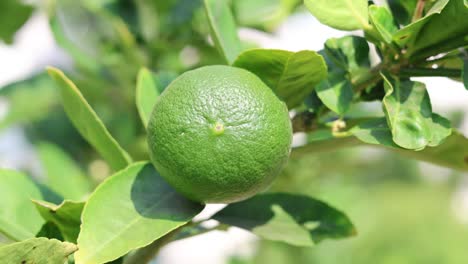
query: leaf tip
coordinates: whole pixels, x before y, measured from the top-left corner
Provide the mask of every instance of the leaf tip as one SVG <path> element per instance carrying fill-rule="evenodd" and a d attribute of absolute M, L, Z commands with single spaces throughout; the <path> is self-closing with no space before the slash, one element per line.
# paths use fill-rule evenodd
<path fill-rule="evenodd" d="M 49 75 L 51 76 L 59 74 L 63 73 L 62 72 L 62 71 L 55 67 L 51 66 L 46 66 L 46 70 Z"/>

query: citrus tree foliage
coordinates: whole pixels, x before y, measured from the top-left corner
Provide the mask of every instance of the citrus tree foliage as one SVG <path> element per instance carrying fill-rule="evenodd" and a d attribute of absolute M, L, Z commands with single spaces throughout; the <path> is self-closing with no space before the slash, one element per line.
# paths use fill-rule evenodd
<path fill-rule="evenodd" d="M 0 39 L 11 44 L 17 30 L 23 25 L 35 8 L 46 10 L 54 38 L 73 60 L 74 70 L 66 73 L 54 68 L 24 80 L 4 87 L 0 93 L 11 109 L 0 122 L 0 129 L 21 123 L 36 149 L 43 173 L 40 177 L 31 177 L 30 173 L 0 169 L 0 233 L 8 239 L 0 249 L 0 260 L 15 263 L 64 263 L 65 259 L 78 264 L 104 263 L 114 261 L 126 263 L 147 263 L 162 246 L 172 241 L 214 230 L 224 230 L 230 226 L 236 226 L 250 231 L 265 240 L 278 241 L 295 246 L 312 247 L 323 240 L 345 238 L 359 234 L 344 208 L 337 209 L 325 202 L 304 194 L 268 192 L 228 206 L 212 216 L 220 225 L 208 229 L 193 219 L 205 206 L 189 200 L 170 187 L 149 162 L 146 127 L 154 105 L 169 83 L 184 71 L 205 65 L 224 64 L 246 69 L 259 77 L 289 107 L 294 133 L 305 133 L 306 141 L 292 149 L 291 157 L 299 158 L 306 153 L 316 153 L 357 146 L 374 146 L 392 151 L 402 156 L 425 161 L 460 171 L 468 171 L 468 139 L 453 128 L 449 119 L 433 111 L 425 84 L 411 79 L 420 76 L 443 76 L 463 83 L 468 89 L 468 38 L 468 8 L 465 0 L 388 0 L 386 5 L 378 5 L 366 0 L 325 1 L 321 0 L 245 1 L 213 0 L 47 1 L 46 6 L 32 6 L 16 0 L 8 0 L 0 2 Z M 262 49 L 243 42 L 238 35 L 239 26 L 270 32 L 301 4 L 325 26 L 352 32 L 347 36 L 327 40 L 321 50 L 297 51 Z M 380 116 L 371 115 L 355 117 L 351 110 L 368 101 L 378 102 L 382 110 Z M 111 174 L 104 180 L 84 169 L 97 159 Z M 378 56 L 371 59 L 370 52 L 374 47 Z"/>

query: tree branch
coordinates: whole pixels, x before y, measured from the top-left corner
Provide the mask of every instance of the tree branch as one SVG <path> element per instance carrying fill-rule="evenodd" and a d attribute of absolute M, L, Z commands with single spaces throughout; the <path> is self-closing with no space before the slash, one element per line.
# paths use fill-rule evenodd
<path fill-rule="evenodd" d="M 438 68 L 435 69 L 431 68 L 401 68 L 399 72 L 400 76 L 405 77 L 456 77 L 460 77 L 461 75 L 461 70 L 456 69 Z"/>

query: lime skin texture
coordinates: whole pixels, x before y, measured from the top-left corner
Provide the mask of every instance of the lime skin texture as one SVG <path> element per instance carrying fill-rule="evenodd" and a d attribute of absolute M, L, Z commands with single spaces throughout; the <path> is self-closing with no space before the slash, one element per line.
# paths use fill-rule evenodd
<path fill-rule="evenodd" d="M 286 105 L 255 75 L 248 71 L 235 67 L 215 65 L 202 67 L 184 73 L 171 83 L 157 100 L 148 124 L 148 143 L 153 164 L 167 182 L 179 192 L 192 200 L 204 203 L 230 203 L 246 199 L 267 188 L 285 165 L 290 154 L 292 138 L 292 129 Z"/>

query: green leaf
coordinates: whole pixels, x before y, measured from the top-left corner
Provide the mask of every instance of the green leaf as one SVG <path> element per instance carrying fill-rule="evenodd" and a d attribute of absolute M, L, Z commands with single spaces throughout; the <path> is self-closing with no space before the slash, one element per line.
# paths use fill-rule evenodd
<path fill-rule="evenodd" d="M 136 103 L 139 114 L 143 124 L 146 128 L 154 105 L 160 93 L 156 83 L 151 72 L 145 68 L 141 68 L 138 74 L 136 89 Z"/>
<path fill-rule="evenodd" d="M 452 132 L 452 129 L 451 124 L 449 120 L 437 114 L 433 113 L 432 114 L 432 123 L 430 123 L 430 127 L 432 134 L 432 136 L 429 141 L 428 146 L 432 146 L 432 147 L 440 145 L 447 137 L 449 137 Z"/>
<path fill-rule="evenodd" d="M 108 22 L 104 24 L 105 20 L 97 18 L 93 13 L 85 8 L 82 2 L 69 0 L 62 0 L 60 1 L 54 1 L 53 11 L 49 12 L 51 29 L 55 39 L 59 45 L 67 51 L 79 65 L 95 72 L 99 70 L 100 64 L 96 58 L 102 59 L 102 54 L 98 54 L 99 46 L 103 42 L 99 42 L 99 35 L 94 31 L 103 28 L 111 28 Z"/>
<path fill-rule="evenodd" d="M 38 156 L 45 174 L 46 178 L 45 182 L 47 186 L 51 188 L 55 193 L 59 194 L 66 199 L 81 200 L 91 191 L 91 181 L 83 173 L 79 167 L 66 152 L 65 152 L 56 145 L 49 143 L 43 142 L 37 145 Z"/>
<path fill-rule="evenodd" d="M 20 242 L 15 243 L 0 247 L 0 259 L 2 263 L 21 264 L 62 264 L 68 261 L 68 256 L 74 253 L 77 249 L 76 245 L 66 242 L 61 242 L 55 239 L 39 238 L 35 238 Z"/>
<path fill-rule="evenodd" d="M 49 75 L 54 79 L 60 91 L 65 111 L 76 128 L 85 139 L 106 159 L 114 170 L 122 169 L 131 163 L 131 158 L 126 152 L 110 134 L 102 122 L 75 85 L 60 70 L 50 67 L 48 70 Z"/>
<path fill-rule="evenodd" d="M 399 146 L 394 143 L 393 140 L 391 131 L 387 123 L 386 118 L 382 117 L 383 118 L 375 118 L 364 122 L 357 125 L 353 127 L 350 131 L 353 135 L 363 142 L 370 144 L 382 145 L 389 147 L 399 148 Z"/>
<path fill-rule="evenodd" d="M 0 89 L 0 98 L 5 99 L 8 106 L 7 115 L 0 120 L 0 128 L 4 128 L 16 123 L 23 124 L 28 124 L 46 117 L 50 111 L 54 109 L 55 106 L 59 105 L 59 99 L 58 94 L 54 88 L 53 90 L 53 82 L 47 74 L 40 74 L 30 78 L 10 84 Z M 34 101 L 34 104 L 29 103 Z"/>
<path fill-rule="evenodd" d="M 82 217 L 82 230 L 78 238 L 78 245 L 80 249 L 75 255 L 76 264 L 104 263 L 115 259 L 126 254 L 131 250 L 146 246 L 173 230 L 185 224 L 203 209 L 202 205 L 189 201 L 180 195 L 168 185 L 150 163 L 140 162 L 132 165 L 110 177 L 98 187 L 90 197 L 84 209 Z"/>
<path fill-rule="evenodd" d="M 427 57 L 468 45 L 468 8 L 464 5 L 463 0 L 450 0 L 442 10 L 439 9 L 439 15 L 435 15 L 431 19 L 427 21 L 415 40 L 414 45 L 408 52 L 410 54 L 417 53 L 411 56 L 422 56 L 417 54 L 425 54 L 421 57 Z M 443 3 L 447 1 L 440 0 L 433 5 L 433 9 L 439 2 Z"/>
<path fill-rule="evenodd" d="M 368 0 L 337 0 L 333 1 L 323 0 L 304 0 L 304 2 L 309 11 L 322 23 L 331 27 L 342 30 L 353 30 L 369 28 L 368 19 Z"/>
<path fill-rule="evenodd" d="M 21 173 L 6 169 L 0 169 L 0 232 L 1 232 L 10 238 L 17 241 L 35 237 L 44 222 L 43 220 L 32 204 L 30 199 L 42 199 L 40 191 L 28 177 Z"/>
<path fill-rule="evenodd" d="M 397 27 L 390 11 L 385 7 L 373 5 L 369 6 L 369 16 L 371 23 L 375 28 L 379 34 L 381 40 L 385 41 L 387 43 L 391 43 L 393 39 L 393 35 L 398 31 Z"/>
<path fill-rule="evenodd" d="M 393 140 L 396 144 L 404 148 L 417 150 L 421 150 L 427 146 L 434 146 L 440 144 L 443 139 L 450 135 L 451 132 L 450 123 L 446 120 L 439 116 L 433 117 L 431 103 L 427 92 L 423 83 L 408 81 L 403 81 L 382 75 L 384 79 L 386 94 L 382 100 L 388 123 L 391 129 Z"/>
<path fill-rule="evenodd" d="M 76 243 L 76 241 L 80 232 L 81 216 L 85 202 L 64 201 L 59 205 L 57 205 L 43 201 L 33 200 L 34 204 L 44 220 L 55 224 L 60 231 L 66 241 Z"/>
<path fill-rule="evenodd" d="M 395 33 L 392 40 L 402 47 L 406 45 L 412 46 L 414 42 L 418 37 L 419 33 L 425 24 L 435 15 L 440 14 L 449 1 L 450 0 L 437 0 L 430 9 L 426 12 L 425 16 L 410 24 L 402 28 Z"/>
<path fill-rule="evenodd" d="M 351 104 L 353 97 L 353 91 L 352 86 L 349 80 L 344 78 L 342 74 L 338 73 L 330 73 L 328 79 L 320 83 L 316 88 L 317 95 L 320 99 L 326 106 L 337 114 L 344 115 L 349 108 Z"/>
<path fill-rule="evenodd" d="M 353 91 L 351 81 L 352 77 L 363 71 L 368 71 L 370 66 L 369 55 L 369 47 L 367 42 L 364 38 L 355 36 L 346 36 L 341 38 L 334 38 L 328 39 L 325 43 L 325 48 L 322 52 L 327 63 L 329 72 L 327 80 L 322 81 L 316 88 L 317 94 L 323 103 L 330 109 L 340 115 L 344 115 L 351 105 L 353 97 Z"/>
<path fill-rule="evenodd" d="M 37 237 L 43 237 L 51 239 L 56 239 L 62 241 L 64 241 L 64 239 L 61 232 L 57 226 L 54 223 L 50 222 L 46 222 L 41 228 L 41 229 L 36 236 Z"/>
<path fill-rule="evenodd" d="M 325 203 L 307 196 L 281 193 L 270 193 L 268 194 L 261 194 L 242 202 L 231 204 L 213 216 L 214 219 L 224 223 L 246 229 L 256 234 L 265 239 L 279 241 L 298 246 L 311 246 L 327 238 L 337 239 L 352 236 L 356 234 L 354 226 L 345 214 L 330 206 Z"/>
<path fill-rule="evenodd" d="M 100 74 L 101 67 L 106 66 L 106 70 L 113 74 L 120 74 L 128 72 L 120 69 L 125 65 L 140 64 L 143 59 L 137 46 L 134 38 L 122 16 L 128 16 L 132 13 L 127 9 L 125 15 L 114 14 L 103 7 L 112 4 L 93 1 L 59 0 L 61 1 L 55 1 L 49 6 L 48 12 L 52 31 L 57 42 L 68 51 L 78 65 L 93 73 Z M 119 79 L 123 79 L 122 76 L 115 76 Z M 132 77 L 135 72 L 131 71 Z"/>
<path fill-rule="evenodd" d="M 269 30 L 273 29 L 280 23 L 287 18 L 294 8 L 301 0 L 258 0 L 254 1 L 250 0 L 237 0 L 232 2 L 233 10 L 240 25 L 251 27 L 265 27 Z M 251 11 L 255 10 L 255 12 Z"/>
<path fill-rule="evenodd" d="M 232 64 L 242 50 L 241 42 L 238 36 L 235 22 L 230 9 L 229 8 L 227 0 L 204 0 L 205 11 L 210 24 L 211 36 L 217 48 L 228 64 Z"/>
<path fill-rule="evenodd" d="M 286 102 L 289 108 L 293 108 L 300 105 L 311 92 L 318 83 L 326 78 L 327 68 L 324 59 L 317 53 L 313 51 L 305 50 L 297 52 L 293 52 L 281 50 L 265 49 L 254 49 L 243 52 L 232 65 L 249 70 L 255 74 L 272 89 L 279 98 Z"/>
<path fill-rule="evenodd" d="M 369 46 L 365 38 L 356 36 L 344 36 L 346 37 L 328 39 L 325 43 L 325 58 L 329 67 L 333 71 L 343 71 L 348 72 L 352 74 L 358 71 L 362 68 L 370 68 L 369 51 Z"/>
<path fill-rule="evenodd" d="M 397 21 L 399 25 L 406 25 L 411 23 L 412 17 L 417 4 L 417 0 L 387 0 L 389 6 L 391 10 L 393 15 Z"/>
<path fill-rule="evenodd" d="M 28 20 L 32 13 L 34 8 L 30 5 L 23 4 L 23 2 L 18 0 L 2 0 L 0 3 L 0 40 L 4 40 L 8 44 L 12 44 L 14 36 L 17 30 L 22 27 L 24 23 Z"/>

